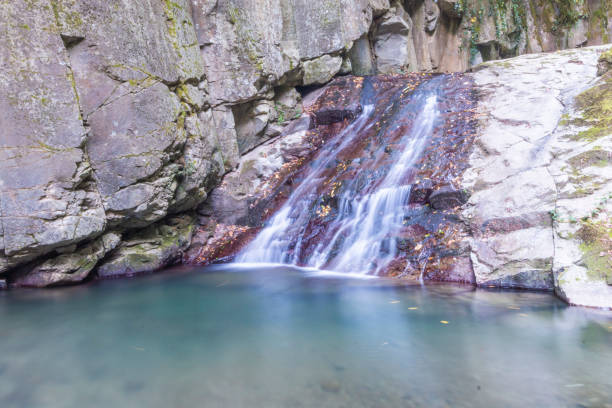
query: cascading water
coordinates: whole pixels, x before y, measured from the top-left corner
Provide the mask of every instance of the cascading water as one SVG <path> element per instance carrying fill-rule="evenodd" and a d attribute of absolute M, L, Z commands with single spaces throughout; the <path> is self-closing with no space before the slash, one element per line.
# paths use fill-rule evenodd
<path fill-rule="evenodd" d="M 334 152 L 341 151 L 349 145 L 354 137 L 362 131 L 367 119 L 373 110 L 372 105 L 366 105 L 361 116 L 336 138 L 336 143 L 323 149 L 326 154 L 320 155 L 314 162 L 314 170 L 301 184 L 278 212 L 270 221 L 268 225 L 238 258 L 238 262 L 250 262 L 295 263 L 296 257 L 290 255 L 289 248 L 291 244 L 289 232 L 297 226 L 307 223 L 308 219 L 308 208 L 313 204 L 307 200 L 303 199 L 303 195 L 313 196 L 313 192 L 323 179 L 323 172 L 329 164 L 335 159 Z"/>
<path fill-rule="evenodd" d="M 413 93 L 409 88 L 400 89 L 393 97 L 393 103 L 379 104 L 381 91 L 377 89 L 366 79 L 362 98 L 363 112 L 357 119 L 323 147 L 311 163 L 307 174 L 285 203 L 253 241 L 237 257 L 237 262 L 252 263 L 285 263 L 344 272 L 379 274 L 398 256 L 396 237 L 402 229 L 408 210 L 415 166 L 440 119 L 437 94 L 442 76 L 420 85 Z M 354 157 L 355 145 L 363 146 L 365 153 L 362 157 Z M 331 189 L 331 193 L 322 193 Z"/>
<path fill-rule="evenodd" d="M 408 203 L 411 189 L 411 184 L 402 184 L 407 174 L 417 161 L 427 140 L 431 134 L 438 112 L 436 108 L 437 99 L 435 95 L 424 94 L 419 101 L 424 106 L 415 122 L 413 131 L 403 136 L 399 144 L 405 147 L 389 171 L 372 193 L 359 197 L 354 194 L 357 190 L 348 189 L 340 199 L 340 212 L 337 221 L 340 226 L 330 242 L 322 242 L 313 256 L 314 266 L 320 268 L 326 266 L 334 270 L 365 272 L 374 271 L 376 274 L 386 267 L 397 255 L 397 248 L 395 240 L 386 238 L 397 235 L 402 226 L 405 214 L 405 207 Z M 335 252 L 339 253 L 336 258 L 330 256 Z M 339 250 L 333 250 L 339 243 Z"/>

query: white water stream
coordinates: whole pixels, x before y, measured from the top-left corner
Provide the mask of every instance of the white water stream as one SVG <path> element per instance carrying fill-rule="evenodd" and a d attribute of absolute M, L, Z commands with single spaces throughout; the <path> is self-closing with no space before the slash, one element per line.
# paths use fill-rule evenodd
<path fill-rule="evenodd" d="M 417 91 L 411 103 L 418 113 L 411 129 L 402 136 L 399 143 L 400 151 L 394 153 L 394 162 L 383 176 L 370 181 L 367 189 L 359 188 L 357 182 L 343 192 L 338 201 L 338 212 L 331 224 L 336 232 L 331 239 L 322 240 L 311 254 L 304 254 L 302 243 L 307 225 L 312 215 L 311 207 L 317 198 L 318 187 L 324 182 L 323 173 L 330 164 L 335 162 L 337 155 L 350 145 L 373 124 L 370 118 L 374 110 L 373 105 L 366 105 L 358 118 L 334 139 L 336 144 L 318 156 L 310 173 L 301 183 L 278 212 L 270 219 L 266 226 L 252 242 L 239 255 L 235 261 L 243 263 L 280 263 L 297 265 L 299 261 L 306 266 L 341 272 L 367 274 L 377 274 L 384 270 L 397 255 L 398 251 L 395 239 L 389 237 L 396 237 L 402 227 L 412 186 L 403 181 L 419 159 L 433 131 L 436 120 L 439 114 L 435 89 Z"/>

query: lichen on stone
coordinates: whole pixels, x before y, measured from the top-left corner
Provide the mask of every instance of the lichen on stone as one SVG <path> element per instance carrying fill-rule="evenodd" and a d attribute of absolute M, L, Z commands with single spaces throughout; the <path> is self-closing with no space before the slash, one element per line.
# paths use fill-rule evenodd
<path fill-rule="evenodd" d="M 578 238 L 582 241 L 580 248 L 583 253 L 583 261 L 587 269 L 587 274 L 589 278 L 597 280 L 605 279 L 610 283 L 612 280 L 612 222 L 608 219 L 589 219 L 585 221 L 581 221 L 581 227 L 577 233 Z"/>
<path fill-rule="evenodd" d="M 588 126 L 588 129 L 584 130 L 571 138 L 577 140 L 593 141 L 605 136 L 612 134 L 612 71 L 604 75 L 599 83 L 593 87 L 583 92 L 576 97 L 576 106 L 583 116 L 579 119 L 572 120 L 572 124 L 583 126 Z"/>

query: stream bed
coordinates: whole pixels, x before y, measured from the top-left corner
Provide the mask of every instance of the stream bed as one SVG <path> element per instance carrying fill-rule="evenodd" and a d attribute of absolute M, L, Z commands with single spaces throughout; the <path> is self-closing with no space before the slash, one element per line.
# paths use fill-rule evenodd
<path fill-rule="evenodd" d="M 438 284 L 419 285 L 382 278 L 362 278 L 280 266 L 226 265 L 203 268 L 180 268 L 162 274 L 127 280 L 95 282 L 85 286 L 41 291 L 20 290 L 0 292 L 0 407 L 29 407 L 447 407 L 612 407 L 612 313 L 567 306 L 549 293 L 476 289 L 470 286 Z"/>

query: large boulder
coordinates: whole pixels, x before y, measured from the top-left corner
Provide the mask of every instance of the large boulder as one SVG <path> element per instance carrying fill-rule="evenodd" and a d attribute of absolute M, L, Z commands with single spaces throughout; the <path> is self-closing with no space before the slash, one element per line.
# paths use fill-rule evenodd
<path fill-rule="evenodd" d="M 597 75 L 601 76 L 603 75 L 612 69 L 612 48 L 602 53 L 598 60 L 597 71 Z"/>
<path fill-rule="evenodd" d="M 479 110 L 482 117 L 482 130 L 470 159 L 470 168 L 464 176 L 464 186 L 473 191 L 463 215 L 474 233 L 469 242 L 477 284 L 555 290 L 558 295 L 571 304 L 612 308 L 612 287 L 606 283 L 612 266 L 612 253 L 609 236 L 612 189 L 612 125 L 609 107 L 612 96 L 610 75 L 595 82 L 598 58 L 604 49 L 599 46 L 575 51 L 564 51 L 551 54 L 523 56 L 508 60 L 482 64 L 473 77 L 480 90 Z"/>
<path fill-rule="evenodd" d="M 398 2 L 393 9 L 383 16 L 374 33 L 373 44 L 373 48 L 376 60 L 377 71 L 382 74 L 393 73 L 398 73 L 418 70 L 417 60 L 412 37 L 412 21 L 409 15 Z"/>
<path fill-rule="evenodd" d="M 333 57 L 329 55 L 324 55 L 324 56 L 304 62 L 304 73 L 303 84 L 307 85 L 324 84 L 328 82 L 340 71 L 343 61 L 341 57 Z"/>
<path fill-rule="evenodd" d="M 25 284 L 56 284 L 85 278 L 89 272 L 81 268 L 77 274 L 67 258 L 52 252 L 77 245 L 95 246 L 95 239 L 109 229 L 124 230 L 144 227 L 173 213 L 194 208 L 204 200 L 221 175 L 235 166 L 239 158 L 235 132 L 227 132 L 222 117 L 216 118 L 209 106 L 203 63 L 191 17 L 191 3 L 186 0 L 169 2 L 143 1 L 60 0 L 52 2 L 38 0 L 33 2 L 17 1 L 0 4 L 0 29 L 8 38 L 0 46 L 0 240 L 0 274 L 47 254 L 54 263 L 44 266 L 45 274 L 33 271 L 32 281 L 21 280 Z M 60 277 L 62 265 L 69 280 Z"/>

